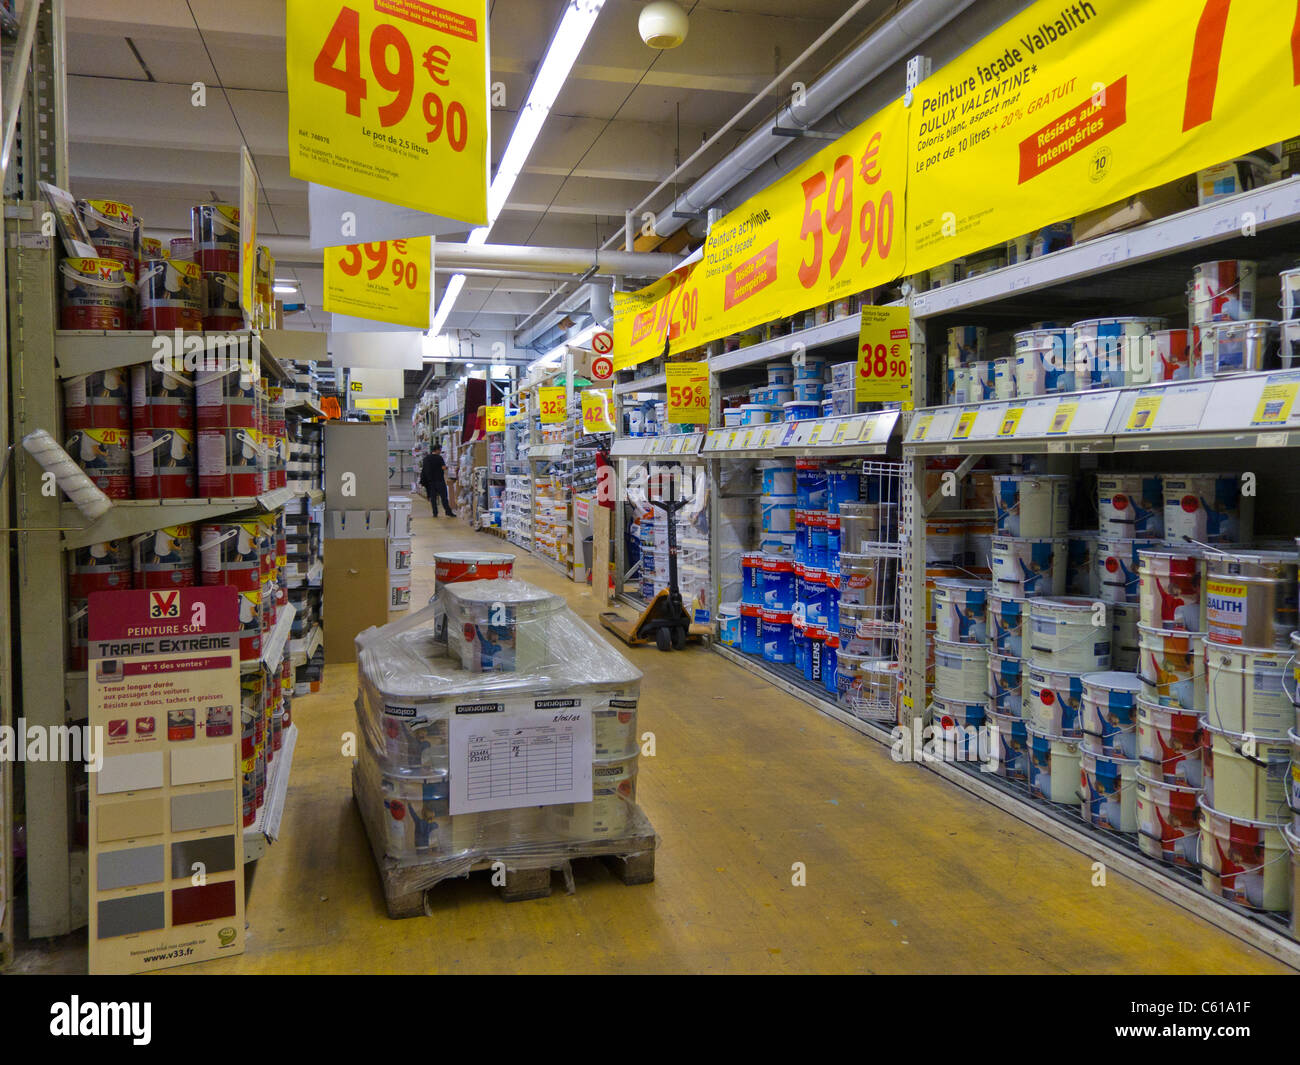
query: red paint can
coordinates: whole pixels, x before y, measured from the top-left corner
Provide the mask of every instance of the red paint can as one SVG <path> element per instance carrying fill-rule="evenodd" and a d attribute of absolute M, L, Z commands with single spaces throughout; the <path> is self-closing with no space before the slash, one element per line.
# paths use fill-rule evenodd
<path fill-rule="evenodd" d="M 130 448 L 131 431 L 121 428 L 86 428 L 72 431 L 65 448 L 91 479 L 110 499 L 127 500 L 132 498 L 132 466 Z"/>
<path fill-rule="evenodd" d="M 512 576 L 513 566 L 515 556 L 501 553 L 457 552 L 446 552 L 434 554 L 435 575 L 438 586 L 479 580 L 507 579 Z"/>
<path fill-rule="evenodd" d="M 210 331 L 238 331 L 244 328 L 244 316 L 240 304 L 240 285 L 238 272 L 203 271 L 204 299 L 203 328 Z"/>
<path fill-rule="evenodd" d="M 257 427 L 258 412 L 256 382 L 254 376 L 235 367 L 211 372 L 201 371 L 196 374 L 195 396 L 197 425 L 201 429 L 238 427 L 252 429 Z"/>
<path fill-rule="evenodd" d="M 136 431 L 133 435 L 133 480 L 136 499 L 191 499 L 197 496 L 195 437 L 194 430 L 174 428 L 153 428 Z"/>
<path fill-rule="evenodd" d="M 133 545 L 133 586 L 138 589 L 168 589 L 178 587 L 190 587 L 197 584 L 196 554 L 192 525 L 181 525 L 156 530 L 136 538 Z"/>
<path fill-rule="evenodd" d="M 100 257 L 96 258 L 64 258 L 60 264 L 60 328 L 67 330 L 101 330 L 110 331 L 131 329 L 134 313 L 132 292 L 124 263 L 115 259 Z"/>
<path fill-rule="evenodd" d="M 126 369 L 109 369 L 70 379 L 64 382 L 64 423 L 67 430 L 90 428 L 131 428 L 131 408 L 128 401 L 128 378 Z"/>
<path fill-rule="evenodd" d="M 240 251 L 240 213 L 238 208 L 228 204 L 202 204 L 192 208 L 191 215 L 192 237 L 195 247 L 195 260 L 203 270 L 231 273 L 238 275 L 240 267 L 239 259 Z"/>
<path fill-rule="evenodd" d="M 131 367 L 131 415 L 133 427 L 137 430 L 152 428 L 173 428 L 192 429 L 195 424 L 195 391 L 193 374 L 186 372 L 160 371 L 148 363 Z"/>
<path fill-rule="evenodd" d="M 201 269 L 194 263 L 160 258 L 147 261 L 137 281 L 137 289 L 139 313 L 138 318 L 141 329 L 169 331 L 177 329 L 196 331 L 203 329 L 203 312 L 206 299 Z"/>
<path fill-rule="evenodd" d="M 200 497 L 251 497 L 259 494 L 261 480 L 259 470 L 260 443 L 255 430 L 248 428 L 226 428 L 222 429 L 200 429 L 198 444 L 198 488 Z"/>
<path fill-rule="evenodd" d="M 93 592 L 126 589 L 132 587 L 132 556 L 130 540 L 118 539 L 77 548 L 71 554 L 69 580 L 70 598 L 84 600 Z"/>

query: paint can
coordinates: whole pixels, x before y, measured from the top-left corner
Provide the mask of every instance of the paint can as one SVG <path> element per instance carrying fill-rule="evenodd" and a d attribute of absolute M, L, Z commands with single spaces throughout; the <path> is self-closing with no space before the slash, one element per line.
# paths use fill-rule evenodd
<path fill-rule="evenodd" d="M 1153 779 L 1200 790 L 1204 782 L 1204 738 L 1201 718 L 1194 710 L 1160 705 L 1143 696 L 1137 698 L 1137 725 L 1138 757 L 1145 765 L 1144 772 Z"/>
<path fill-rule="evenodd" d="M 769 460 L 765 460 L 759 463 L 762 496 L 788 498 L 797 496 L 796 481 L 796 468 L 794 464 Z"/>
<path fill-rule="evenodd" d="M 1028 618 L 1026 658 L 1032 665 L 1059 672 L 1094 672 L 1108 669 L 1110 664 L 1110 621 L 1105 605 L 1081 597 L 1046 597 L 1031 599 L 1028 603 Z"/>
<path fill-rule="evenodd" d="M 1140 618 L 1140 608 L 1137 604 L 1125 603 L 1117 603 L 1110 606 L 1112 639 L 1111 640 L 1111 664 L 1113 670 L 1125 672 L 1137 672 L 1140 662 L 1140 652 L 1138 634 L 1138 626 Z"/>
<path fill-rule="evenodd" d="M 240 673 L 241 705 L 241 760 L 252 758 L 255 753 L 265 700 L 265 678 L 261 669 Z"/>
<path fill-rule="evenodd" d="M 897 506 L 893 504 L 869 503 L 841 503 L 838 508 L 841 537 L 841 551 L 856 555 L 868 552 L 872 545 L 896 542 Z"/>
<path fill-rule="evenodd" d="M 410 538 L 401 539 L 391 538 L 387 541 L 388 545 L 389 568 L 390 572 L 410 571 L 412 558 L 412 543 Z"/>
<path fill-rule="evenodd" d="M 990 745 L 995 756 L 994 771 L 997 775 L 1013 781 L 1026 781 L 1028 773 L 1028 723 L 1018 716 L 1003 714 L 991 709 L 989 716 L 991 729 Z"/>
<path fill-rule="evenodd" d="M 90 242 L 94 246 L 99 257 L 116 261 L 122 266 L 128 283 L 133 283 L 135 275 L 137 232 L 133 210 L 130 205 L 108 200 L 93 199 L 87 200 L 76 200 L 76 208 L 85 226 Z"/>
<path fill-rule="evenodd" d="M 1199 632 L 1207 631 L 1203 592 L 1205 573 L 1205 559 L 1200 550 L 1189 548 L 1169 548 L 1149 545 L 1139 549 L 1139 600 L 1142 623 L 1153 628 Z"/>
<path fill-rule="evenodd" d="M 1138 623 L 1140 657 L 1139 675 L 1143 681 L 1145 697 L 1158 704 L 1202 711 L 1205 703 L 1204 633 L 1158 629 Z"/>
<path fill-rule="evenodd" d="M 1161 474 L 1100 474 L 1097 479 L 1098 493 L 1099 532 L 1103 538 L 1139 540 L 1144 539 L 1158 539 L 1164 535 L 1163 513 L 1165 502 Z"/>
<path fill-rule="evenodd" d="M 1099 579 L 1096 560 L 1099 535 L 1096 531 L 1069 531 L 1067 540 L 1066 595 L 1098 596 L 1100 592 Z"/>
<path fill-rule="evenodd" d="M 764 606 L 761 613 L 761 628 L 762 653 L 765 661 L 776 663 L 791 663 L 793 659 L 793 615 L 790 609 L 775 609 Z"/>
<path fill-rule="evenodd" d="M 1017 397 L 1017 367 L 1015 358 L 1000 358 L 992 361 L 992 372 L 993 398 L 997 400 L 1009 400 Z"/>
<path fill-rule="evenodd" d="M 1213 803 L 1214 809 L 1227 816 L 1277 824 L 1291 819 L 1288 803 L 1291 747 L 1289 738 L 1256 737 L 1220 729 L 1207 721 L 1203 726 L 1209 740 L 1204 765 L 1204 784 L 1206 800 Z"/>
<path fill-rule="evenodd" d="M 409 610 L 411 603 L 411 575 L 409 570 L 402 572 L 389 572 L 389 603 L 388 608 L 390 612 L 399 612 Z"/>
<path fill-rule="evenodd" d="M 240 661 L 257 661 L 261 658 L 263 600 L 260 582 L 256 590 L 239 589 L 240 647 Z"/>
<path fill-rule="evenodd" d="M 842 506 L 858 505 L 860 497 L 861 474 L 856 470 L 830 469 L 827 473 L 827 511 L 832 514 L 840 514 Z"/>
<path fill-rule="evenodd" d="M 1040 538 L 1053 538 L 1065 535 L 1068 529 L 1069 505 L 1069 478 L 1062 476 L 1028 475 L 995 475 L 993 479 L 996 516 L 996 534 L 1003 537 Z"/>
<path fill-rule="evenodd" d="M 1206 554 L 1206 608 L 1208 636 L 1212 643 L 1259 648 L 1289 648 L 1290 634 L 1300 622 L 1297 606 L 1297 558 L 1292 552 L 1211 553 Z"/>
<path fill-rule="evenodd" d="M 1246 372 L 1253 372 L 1275 368 L 1280 361 L 1279 354 L 1281 343 L 1280 328 L 1275 321 L 1253 320 L 1198 326 L 1203 377 L 1222 376 Z"/>
<path fill-rule="evenodd" d="M 988 593 L 986 610 L 987 626 L 991 648 L 1000 654 L 1017 658 L 1023 657 L 1022 631 L 1028 600 L 1002 593 L 994 589 Z"/>
<path fill-rule="evenodd" d="M 763 597 L 762 607 L 769 610 L 789 612 L 793 610 L 797 595 L 795 572 L 795 563 L 786 557 L 773 555 L 764 555 L 761 562 Z"/>
<path fill-rule="evenodd" d="M 1026 733 L 1028 744 L 1028 785 L 1031 795 L 1050 802 L 1062 804 L 1077 804 L 1080 785 L 1080 743 L 1078 739 L 1053 735 L 1038 728 L 1031 722 L 1027 724 Z"/>
<path fill-rule="evenodd" d="M 203 429 L 198 433 L 198 494 L 202 497 L 249 497 L 257 495 L 263 490 L 259 469 L 259 460 L 263 446 L 255 429 L 237 428 Z"/>
<path fill-rule="evenodd" d="M 784 361 L 775 361 L 767 363 L 765 368 L 769 387 L 774 386 L 789 386 L 793 384 L 794 378 L 794 366 L 790 360 Z"/>
<path fill-rule="evenodd" d="M 944 579 L 936 581 L 933 602 L 937 638 L 951 642 L 983 644 L 987 639 L 986 609 L 989 587 L 986 582 Z"/>
<path fill-rule="evenodd" d="M 198 552 L 200 580 L 203 585 L 230 585 L 242 591 L 260 590 L 261 583 L 262 527 L 256 519 L 204 523 L 200 526 Z"/>
<path fill-rule="evenodd" d="M 1226 647 L 1213 643 L 1207 638 L 1205 651 L 1207 667 L 1207 721 L 1217 728 L 1230 732 L 1273 737 L 1285 735 L 1295 721 L 1295 710 L 1291 699 L 1284 688 L 1284 679 L 1293 657 L 1290 651 Z"/>
<path fill-rule="evenodd" d="M 970 703 L 986 703 L 988 695 L 988 649 L 981 645 L 934 639 L 935 675 L 934 690 L 938 697 Z"/>
<path fill-rule="evenodd" d="M 1040 731 L 1056 736 L 1079 737 L 1083 735 L 1082 724 L 1083 672 L 1069 672 L 1046 669 L 1028 663 L 1025 674 L 1024 701 L 1027 706 L 1026 716 Z"/>
<path fill-rule="evenodd" d="M 974 326 L 959 326 L 948 329 L 948 341 L 947 358 L 949 367 L 967 365 L 986 359 L 987 328 Z"/>
<path fill-rule="evenodd" d="M 1288 320 L 1280 323 L 1280 340 L 1279 361 L 1282 369 L 1289 370 L 1300 368 L 1300 320 Z"/>
<path fill-rule="evenodd" d="M 223 332 L 233 332 L 244 329 L 244 316 L 240 304 L 239 277 L 237 272 L 203 271 L 200 267 L 203 302 L 202 316 L 203 328 L 208 331 Z"/>
<path fill-rule="evenodd" d="M 195 545 L 192 525 L 180 525 L 160 529 L 136 537 L 133 542 L 133 587 L 140 589 L 164 589 L 195 586 L 198 582 Z"/>
<path fill-rule="evenodd" d="M 753 552 L 741 555 L 742 593 L 741 602 L 745 605 L 761 606 L 763 602 L 764 582 L 762 567 L 762 555 Z"/>
<path fill-rule="evenodd" d="M 1154 382 L 1184 381 L 1200 376 L 1194 357 L 1195 345 L 1192 331 L 1187 329 L 1167 329 L 1154 332 L 1149 337 Z"/>
<path fill-rule="evenodd" d="M 132 574 L 133 566 L 131 542 L 125 538 L 77 547 L 71 552 L 69 567 L 69 595 L 71 599 L 87 600 L 92 592 L 125 589 L 132 587 Z"/>
<path fill-rule="evenodd" d="M 824 626 L 829 623 L 830 597 L 826 571 L 813 567 L 803 567 L 795 562 L 796 598 L 793 608 L 796 618 L 801 618 L 809 624 Z"/>
<path fill-rule="evenodd" d="M 592 711 L 593 727 L 593 746 L 595 758 L 599 760 L 635 758 L 638 754 L 640 741 L 637 731 L 637 699 L 626 697 L 631 693 L 623 692 L 610 698 L 606 706 L 599 705 Z"/>
<path fill-rule="evenodd" d="M 64 423 L 67 430 L 90 428 L 112 428 L 129 429 L 131 425 L 131 408 L 128 401 L 128 382 L 126 369 L 108 369 L 64 381 Z"/>
<path fill-rule="evenodd" d="M 72 431 L 66 443 L 67 451 L 82 468 L 86 474 L 111 500 L 127 500 L 132 498 L 130 430 L 115 428 L 87 428 Z"/>
<path fill-rule="evenodd" d="M 549 661 L 547 620 L 563 607 L 563 602 L 558 596 L 512 581 L 474 581 L 447 585 L 442 599 L 447 615 L 448 648 L 451 658 L 459 658 L 463 669 L 473 673 L 533 673 Z"/>
<path fill-rule="evenodd" d="M 192 430 L 195 424 L 195 408 L 194 379 L 192 374 L 183 372 L 161 371 L 147 363 L 133 366 L 130 371 L 131 417 L 135 430 L 150 428 L 176 428 Z"/>
<path fill-rule="evenodd" d="M 136 429 L 133 435 L 132 459 L 134 494 L 135 499 L 194 499 L 197 494 L 195 435 L 194 430 L 174 428 Z"/>
<path fill-rule="evenodd" d="M 203 328 L 205 297 L 202 272 L 196 264 L 159 258 L 145 262 L 137 281 L 138 321 L 141 329 L 169 332 L 176 329 L 199 330 Z"/>
<path fill-rule="evenodd" d="M 123 263 L 115 259 L 70 257 L 62 259 L 59 265 L 60 279 L 60 328 L 66 330 L 102 330 L 109 331 L 130 329 L 134 323 L 133 293 Z"/>
<path fill-rule="evenodd" d="M 1293 888 L 1292 879 L 1293 860 L 1282 831 L 1278 825 L 1249 818 L 1232 816 L 1210 805 L 1204 796 L 1200 800 L 1201 828 L 1199 854 L 1203 885 L 1207 891 L 1248 909 L 1272 912 L 1285 912 L 1291 908 Z"/>
<path fill-rule="evenodd" d="M 1238 476 L 1232 474 L 1210 473 L 1206 474 L 1166 475 L 1164 481 L 1165 538 L 1168 543 L 1179 544 L 1184 542 L 1229 544 L 1249 539 L 1253 524 L 1248 502 L 1243 502 Z"/>
<path fill-rule="evenodd" d="M 796 462 L 795 489 L 796 504 L 800 509 L 825 511 L 828 505 L 828 485 L 826 473 L 821 464 L 814 460 L 801 459 Z M 782 498 L 774 492 L 772 498 Z"/>
<path fill-rule="evenodd" d="M 592 801 L 588 803 L 551 805 L 543 808 L 547 831 L 569 840 L 592 840 L 616 837 L 626 833 L 635 803 L 637 764 L 636 757 L 607 761 L 594 761 L 592 765 Z"/>
<path fill-rule="evenodd" d="M 948 401 L 953 404 L 966 404 L 979 402 L 980 391 L 978 372 L 974 364 L 967 366 L 961 366 L 947 371 L 950 381 Z"/>
<path fill-rule="evenodd" d="M 817 404 L 819 409 L 824 397 L 825 384 L 821 379 L 811 380 L 802 380 L 796 380 L 791 389 L 774 389 L 778 394 L 775 398 L 777 403 L 787 409 L 787 415 L 786 420 L 793 420 L 788 415 L 788 403 L 793 402 L 808 404 Z M 787 391 L 793 392 L 793 396 L 784 396 Z"/>
<path fill-rule="evenodd" d="M 782 405 L 784 422 L 796 422 L 820 417 L 820 400 L 807 402 L 801 401 L 793 401 Z"/>
<path fill-rule="evenodd" d="M 990 650 L 988 655 L 989 681 L 988 693 L 992 711 L 1017 718 L 1022 716 L 1023 710 L 1022 687 L 1024 676 L 1024 663 L 1018 658 L 1002 655 Z"/>
<path fill-rule="evenodd" d="M 839 566 L 839 560 L 842 544 L 842 532 L 840 516 L 836 513 L 825 513 L 820 516 L 825 529 L 826 543 L 826 553 L 825 568 L 838 574 Z"/>
<path fill-rule="evenodd" d="M 410 537 L 410 526 L 412 507 L 411 497 L 398 495 L 390 497 L 388 504 L 389 523 L 388 534 L 391 538 L 406 539 Z"/>
<path fill-rule="evenodd" d="M 896 600 L 899 559 L 892 557 L 840 553 L 840 603 L 875 607 L 880 619 L 885 620 Z"/>
<path fill-rule="evenodd" d="M 1094 827 L 1112 832 L 1137 833 L 1139 825 L 1137 811 L 1137 760 L 1110 755 L 1100 750 L 1091 737 L 1080 743 L 1080 766 L 1083 789 L 1080 798 L 1080 811 L 1083 818 Z"/>
<path fill-rule="evenodd" d="M 1225 260 L 1199 264 L 1194 268 L 1192 282 L 1188 292 L 1189 323 L 1194 327 L 1215 323 L 1245 321 L 1255 317 L 1257 268 L 1256 262 L 1240 260 Z"/>
<path fill-rule="evenodd" d="M 1103 754 L 1129 759 L 1137 759 L 1137 700 L 1142 685 L 1136 674 L 1117 672 L 1099 672 L 1083 675 L 1083 731 Z"/>
<path fill-rule="evenodd" d="M 512 577 L 515 556 L 510 554 L 483 552 L 434 552 L 434 568 L 437 587 L 470 581 L 508 579 Z"/>
<path fill-rule="evenodd" d="M 1113 388 L 1149 383 L 1155 378 L 1152 364 L 1153 346 L 1148 338 L 1152 334 L 1167 329 L 1167 321 L 1156 318 L 1125 317 L 1087 320 L 1075 323 L 1073 328 L 1075 339 L 1074 348 L 1076 367 L 1086 366 L 1091 387 L 1095 389 Z"/>
<path fill-rule="evenodd" d="M 757 604 L 742 603 L 740 610 L 740 621 L 741 649 L 745 654 L 757 655 L 762 653 L 761 622 L 762 606 Z"/>
<path fill-rule="evenodd" d="M 195 422 L 199 429 L 256 428 L 258 420 L 258 394 L 256 376 L 233 365 L 223 370 L 197 372 L 195 376 Z"/>
<path fill-rule="evenodd" d="M 984 726 L 986 711 L 983 704 L 971 704 L 944 699 L 936 695 L 932 703 L 931 748 L 942 761 L 957 762 L 988 762 L 990 755 Z"/>
<path fill-rule="evenodd" d="M 1198 842 L 1200 827 L 1198 804 L 1201 793 L 1199 788 L 1151 779 L 1144 770 L 1148 768 L 1140 763 L 1136 781 L 1139 848 L 1149 857 L 1183 868 L 1195 868 L 1198 864 Z"/>
<path fill-rule="evenodd" d="M 1077 372 L 1073 357 L 1074 347 L 1074 334 L 1072 330 L 1055 329 L 1027 330 L 1013 335 L 1016 365 L 1016 395 L 1022 397 L 1069 392 L 1076 390 Z"/>
<path fill-rule="evenodd" d="M 1111 604 L 1125 602 L 1140 603 L 1139 551 L 1153 544 L 1151 540 L 1114 539 L 1104 536 L 1099 539 L 1097 547 L 1097 560 L 1099 591 L 1101 600 Z"/>
<path fill-rule="evenodd" d="M 201 204 L 191 208 L 191 237 L 194 243 L 195 262 L 205 271 L 215 271 L 239 274 L 240 211 L 238 207 L 226 204 Z"/>
<path fill-rule="evenodd" d="M 1065 580 L 1066 538 L 1046 539 L 995 537 L 992 543 L 992 565 L 993 587 L 996 592 L 1023 598 L 1039 596 L 1061 596 L 1064 592 Z"/>

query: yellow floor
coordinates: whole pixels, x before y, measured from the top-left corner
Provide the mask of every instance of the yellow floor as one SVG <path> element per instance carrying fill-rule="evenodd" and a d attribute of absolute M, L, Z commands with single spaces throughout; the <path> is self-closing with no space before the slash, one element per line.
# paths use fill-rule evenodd
<path fill-rule="evenodd" d="M 577 894 L 566 895 L 558 875 L 549 899 L 504 904 L 483 874 L 437 886 L 431 918 L 389 920 L 373 862 L 351 795 L 349 760 L 340 753 L 341 735 L 354 728 L 355 666 L 330 666 L 321 694 L 295 700 L 294 718 L 300 733 L 280 840 L 258 864 L 249 890 L 247 952 L 239 957 L 171 970 L 175 973 L 655 972 L 1092 973 L 1252 973 L 1291 970 L 1114 872 L 1105 888 L 1093 888 L 1089 859 L 920 768 L 893 763 L 886 748 L 817 712 L 702 648 L 664 655 L 651 647 L 628 652 L 644 674 L 639 727 L 657 738 L 657 757 L 641 761 L 637 797 L 661 837 L 655 884 L 625 887 L 596 862 L 577 867 Z M 416 498 L 414 603 L 425 602 L 432 588 L 431 551 L 437 548 L 514 550 L 495 537 L 469 532 L 459 520 L 429 518 L 426 502 Z M 562 594 L 594 625 L 598 608 L 587 592 L 521 552 L 515 575 Z M 791 886 L 791 866 L 805 864 L 807 887 Z"/>

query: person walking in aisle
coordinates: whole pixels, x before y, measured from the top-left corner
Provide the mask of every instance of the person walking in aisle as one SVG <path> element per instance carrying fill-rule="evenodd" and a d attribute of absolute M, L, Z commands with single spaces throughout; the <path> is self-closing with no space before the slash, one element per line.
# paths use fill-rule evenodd
<path fill-rule="evenodd" d="M 421 469 L 421 482 L 431 504 L 433 517 L 438 517 L 438 502 L 440 498 L 448 517 L 454 517 L 448 498 L 448 491 L 445 477 L 446 463 L 441 454 L 441 445 L 434 445 L 430 454 L 424 458 Z"/>

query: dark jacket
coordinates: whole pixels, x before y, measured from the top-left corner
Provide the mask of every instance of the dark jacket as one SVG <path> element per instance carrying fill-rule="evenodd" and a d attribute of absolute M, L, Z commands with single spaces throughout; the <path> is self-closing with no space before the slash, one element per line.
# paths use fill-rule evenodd
<path fill-rule="evenodd" d="M 423 460 L 420 479 L 423 485 L 439 485 L 445 483 L 445 477 L 446 463 L 440 454 L 429 454 Z"/>

